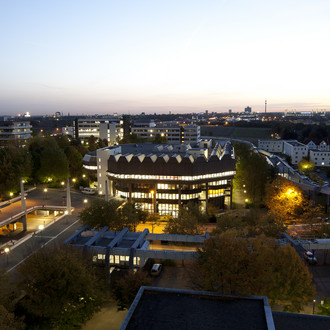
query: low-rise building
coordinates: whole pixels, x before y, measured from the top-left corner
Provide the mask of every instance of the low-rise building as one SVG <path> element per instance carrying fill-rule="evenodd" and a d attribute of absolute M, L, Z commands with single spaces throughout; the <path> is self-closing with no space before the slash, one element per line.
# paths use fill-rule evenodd
<path fill-rule="evenodd" d="M 275 153 L 283 153 L 284 147 L 284 140 L 279 140 L 274 139 L 270 140 L 258 140 L 258 148 L 259 148 L 268 152 Z"/>
<path fill-rule="evenodd" d="M 284 141 L 284 154 L 290 157 L 291 159 L 291 163 L 294 165 L 298 164 L 303 158 L 308 156 L 308 147 L 305 145 L 297 141 Z"/>
<path fill-rule="evenodd" d="M 330 151 L 325 151 L 313 149 L 314 150 L 309 150 L 309 154 L 310 160 L 311 161 L 315 164 L 315 166 L 321 167 L 326 166 L 330 166 Z"/>

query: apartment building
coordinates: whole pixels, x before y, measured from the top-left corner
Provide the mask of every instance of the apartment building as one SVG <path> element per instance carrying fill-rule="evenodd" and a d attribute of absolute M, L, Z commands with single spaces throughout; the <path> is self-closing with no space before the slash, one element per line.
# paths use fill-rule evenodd
<path fill-rule="evenodd" d="M 31 137 L 32 131 L 32 127 L 29 121 L 18 121 L 8 120 L 0 121 L 0 147 L 6 146 L 10 143 L 16 143 L 21 146 L 24 146 Z"/>
<path fill-rule="evenodd" d="M 284 146 L 284 140 L 278 140 L 272 139 L 274 140 L 258 140 L 258 148 L 259 148 L 271 153 L 282 153 L 284 149 L 283 144 Z"/>
<path fill-rule="evenodd" d="M 186 125 L 179 124 L 175 122 L 171 122 L 157 123 L 152 121 L 148 122 L 135 122 L 131 128 L 131 133 L 136 135 L 141 138 L 151 139 L 158 135 L 162 137 L 166 138 L 168 143 L 197 143 L 200 139 L 200 127 L 194 124 Z"/>
<path fill-rule="evenodd" d="M 76 119 L 74 123 L 75 133 L 75 137 L 85 141 L 92 135 L 96 138 L 103 140 L 107 140 L 109 145 L 113 145 L 119 140 L 123 138 L 122 121 L 117 117 L 100 117 L 91 118 L 93 117 Z"/>

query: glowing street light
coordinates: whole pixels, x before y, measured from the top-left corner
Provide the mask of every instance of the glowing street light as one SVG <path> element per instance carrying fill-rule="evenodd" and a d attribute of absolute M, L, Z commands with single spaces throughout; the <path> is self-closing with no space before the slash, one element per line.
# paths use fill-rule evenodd
<path fill-rule="evenodd" d="M 38 226 L 38 228 L 40 232 L 41 242 L 42 240 L 42 233 L 44 229 L 44 224 L 43 226 L 42 224 Z"/>
<path fill-rule="evenodd" d="M 6 255 L 6 263 L 8 266 L 8 256 L 10 251 L 9 247 L 5 247 L 4 251 Z"/>
<path fill-rule="evenodd" d="M 73 177 L 72 182 L 76 182 L 76 179 L 74 178 Z"/>
<path fill-rule="evenodd" d="M 313 303 L 313 316 L 315 313 L 315 304 L 316 300 L 314 298 Z"/>
<path fill-rule="evenodd" d="M 63 182 L 62 180 L 61 185 L 64 186 L 65 184 L 64 180 Z"/>
<path fill-rule="evenodd" d="M 13 192 L 11 192 L 9 194 L 11 198 L 13 196 Z"/>
<path fill-rule="evenodd" d="M 43 190 L 45 194 L 44 199 L 47 199 L 47 195 L 48 189 L 47 188 L 43 188 L 45 189 Z"/>
<path fill-rule="evenodd" d="M 83 201 L 85 205 L 86 204 L 88 203 L 88 199 L 84 199 Z"/>

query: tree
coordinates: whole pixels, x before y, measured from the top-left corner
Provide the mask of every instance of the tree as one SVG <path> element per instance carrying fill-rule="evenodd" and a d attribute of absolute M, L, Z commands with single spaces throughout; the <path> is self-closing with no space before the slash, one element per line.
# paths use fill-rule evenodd
<path fill-rule="evenodd" d="M 330 316 L 330 298 L 328 298 L 324 300 L 324 304 L 318 306 L 318 310 L 317 314 L 321 315 Z"/>
<path fill-rule="evenodd" d="M 140 138 L 135 134 L 131 134 L 125 137 L 121 140 L 120 139 L 119 144 L 123 144 L 138 143 L 144 143 L 146 139 Z"/>
<path fill-rule="evenodd" d="M 139 210 L 135 207 L 135 203 L 130 202 L 126 202 L 120 210 L 119 214 L 118 214 L 121 220 L 120 222 L 122 223 L 123 227 L 126 227 L 130 229 L 128 230 L 135 231 L 136 226 L 139 224 L 140 220 L 140 215 L 144 212 Z"/>
<path fill-rule="evenodd" d="M 38 325 L 40 329 L 61 329 L 75 328 L 80 326 L 94 314 L 100 307 L 103 300 L 103 292 L 100 286 L 100 279 L 97 278 L 91 264 L 87 261 L 82 253 L 69 247 L 60 247 L 44 248 L 33 254 L 20 266 L 19 271 L 22 278 L 19 285 L 26 293 L 26 297 L 19 303 L 26 316 L 27 321 L 31 327 Z"/>
<path fill-rule="evenodd" d="M 0 319 L 1 329 L 8 330 L 24 329 L 25 327 L 23 320 L 16 317 L 13 311 L 15 307 L 14 303 L 17 298 L 13 296 L 8 274 L 4 270 L 0 270 Z"/>
<path fill-rule="evenodd" d="M 310 300 L 314 293 L 314 289 L 311 285 L 312 277 L 307 268 L 299 256 L 291 246 L 276 246 L 275 241 L 264 237 L 259 237 L 248 240 L 237 235 L 237 232 L 232 230 L 206 240 L 203 247 L 199 252 L 199 257 L 193 269 L 192 274 L 194 283 L 204 290 L 216 291 L 227 294 L 240 294 L 267 295 L 272 305 L 273 303 L 281 303 L 285 310 L 298 311 L 302 309 L 302 306 Z"/>
<path fill-rule="evenodd" d="M 156 134 L 156 135 L 152 142 L 156 144 L 167 143 L 167 138 L 163 136 L 159 135 L 161 134 Z"/>
<path fill-rule="evenodd" d="M 69 165 L 70 176 L 72 177 L 76 177 L 81 175 L 82 173 L 82 158 L 83 158 L 79 151 L 74 147 L 72 146 L 68 146 L 68 147 L 64 149 Z"/>
<path fill-rule="evenodd" d="M 278 221 L 283 223 L 292 221 L 296 219 L 296 213 L 297 209 L 302 203 L 304 197 L 301 190 L 295 185 L 291 181 L 287 180 L 280 176 L 278 176 L 272 183 L 267 184 L 266 192 L 265 203 L 269 210 L 270 215 L 274 217 Z"/>
<path fill-rule="evenodd" d="M 145 272 L 141 271 L 133 272 L 135 271 L 131 270 L 122 278 L 116 282 L 114 293 L 119 308 L 122 310 L 129 307 L 133 301 L 138 291 L 141 286 L 146 286 L 151 285 L 151 280 L 147 276 Z"/>
<path fill-rule="evenodd" d="M 265 186 L 267 182 L 271 177 L 272 171 L 271 173 L 270 168 L 265 159 L 250 149 L 250 147 L 245 144 L 240 143 L 235 145 L 236 163 L 236 173 L 234 181 L 234 190 L 246 190 L 246 196 L 253 204 L 257 205 L 262 204 L 265 192 Z"/>
<path fill-rule="evenodd" d="M 203 231 L 203 224 L 206 222 L 207 216 L 201 213 L 197 204 L 192 203 L 188 203 L 187 205 L 182 206 L 180 210 L 179 209 L 179 214 L 177 218 L 170 217 L 166 226 L 164 232 L 170 234 L 194 235 L 200 235 Z"/>
<path fill-rule="evenodd" d="M 305 158 L 304 158 L 296 165 L 298 166 L 298 170 L 303 173 L 308 174 L 314 169 L 315 165 L 313 162 Z"/>
<path fill-rule="evenodd" d="M 85 208 L 82 212 L 79 213 L 79 218 L 80 222 L 84 225 L 88 225 L 90 228 L 94 228 L 98 229 L 107 226 L 112 230 L 118 230 L 120 223 L 120 218 L 118 217 L 117 210 L 121 203 L 113 199 L 108 202 L 104 200 L 100 199 L 94 199 L 89 207 Z"/>
<path fill-rule="evenodd" d="M 110 230 L 119 231 L 126 227 L 130 229 L 128 230 L 134 231 L 137 225 L 144 216 L 144 213 L 136 208 L 134 203 L 130 203 L 128 202 L 121 205 L 121 203 L 114 199 L 112 199 L 108 202 L 100 199 L 96 199 L 92 201 L 91 206 L 87 207 L 79 214 L 79 218 L 83 225 L 87 225 L 91 228 L 95 228 L 99 229 L 105 227 L 103 226 L 108 226 Z"/>
<path fill-rule="evenodd" d="M 250 209 L 246 210 L 246 214 L 241 216 L 237 215 L 224 214 L 219 217 L 217 221 L 217 225 L 215 231 L 214 229 L 214 234 L 220 234 L 230 229 L 234 229 L 243 236 L 250 237 L 255 237 L 260 235 L 264 235 L 268 237 L 279 238 L 286 228 L 283 223 L 277 222 L 262 209 Z"/>
<path fill-rule="evenodd" d="M 54 137 L 36 137 L 30 140 L 29 146 L 29 150 L 31 154 L 32 160 L 32 177 L 36 182 L 41 181 L 47 181 L 48 178 L 52 178 L 54 180 L 66 179 L 69 175 L 69 167 L 68 162 L 63 150 L 59 147 Z"/>
<path fill-rule="evenodd" d="M 1 167 L 0 176 L 0 197 L 8 196 L 10 191 L 14 192 L 19 190 L 20 184 L 20 178 L 29 176 L 31 173 L 31 159 L 26 148 L 18 147 L 14 145 L 9 146 L 4 148 L 0 148 L 0 169 Z"/>
<path fill-rule="evenodd" d="M 315 222 L 316 218 L 322 214 L 322 210 L 319 205 L 315 205 L 312 201 L 308 200 L 299 187 L 298 187 L 290 181 L 278 176 L 272 183 L 267 185 L 265 203 L 269 210 L 269 214 L 276 220 L 281 223 L 296 221 L 311 224 Z"/>
<path fill-rule="evenodd" d="M 47 178 L 51 178 L 54 180 L 59 180 L 68 178 L 70 174 L 69 171 L 69 166 L 67 158 L 65 154 L 62 149 L 56 148 L 46 148 L 41 152 L 40 157 L 40 168 L 37 176 L 38 176 L 39 180 L 43 182 L 47 181 Z"/>

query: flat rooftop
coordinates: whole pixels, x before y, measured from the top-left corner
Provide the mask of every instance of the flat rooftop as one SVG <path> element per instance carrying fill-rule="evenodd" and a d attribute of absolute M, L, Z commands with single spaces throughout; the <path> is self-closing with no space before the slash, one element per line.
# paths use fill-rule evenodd
<path fill-rule="evenodd" d="M 292 313 L 282 312 L 272 312 L 275 326 L 277 330 L 295 329 L 304 330 L 326 330 L 330 329 L 330 317 L 326 316 L 313 315 L 305 314 Z"/>
<path fill-rule="evenodd" d="M 285 141 L 286 143 L 291 145 L 294 146 L 301 147 L 305 147 L 307 146 L 297 141 Z"/>
<path fill-rule="evenodd" d="M 227 296 L 205 292 L 170 289 L 146 287 L 142 287 L 135 299 L 120 329 L 160 329 L 164 330 L 181 329 L 196 329 L 200 330 L 225 329 L 256 329 L 260 330 L 265 329 L 274 329 L 271 311 L 266 298 L 253 296 L 245 297 L 239 297 Z"/>

